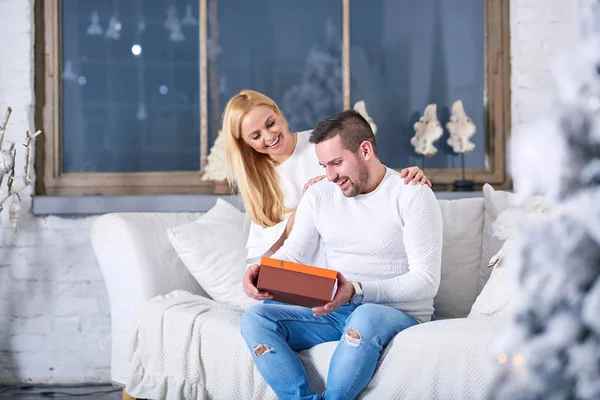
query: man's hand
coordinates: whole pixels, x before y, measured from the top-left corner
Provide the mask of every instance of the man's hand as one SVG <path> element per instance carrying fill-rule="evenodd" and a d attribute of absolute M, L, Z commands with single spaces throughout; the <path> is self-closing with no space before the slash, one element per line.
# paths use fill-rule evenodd
<path fill-rule="evenodd" d="M 258 264 L 254 264 L 247 269 L 244 275 L 243 280 L 243 287 L 245 292 L 248 296 L 252 298 L 260 301 L 274 298 L 270 293 L 258 290 L 256 284 L 258 278 L 260 267 Z"/>
<path fill-rule="evenodd" d="M 403 183 L 408 184 L 412 181 L 412 184 L 424 184 L 431 187 L 432 185 L 428 178 L 425 176 L 423 171 L 417 166 L 412 166 L 414 167 L 405 168 L 400 171 L 401 177 L 405 179 Z"/>
<path fill-rule="evenodd" d="M 342 274 L 338 272 L 338 285 L 336 293 L 332 301 L 320 307 L 316 307 L 312 308 L 314 316 L 324 316 L 329 314 L 334 311 L 341 306 L 349 302 L 354 293 L 354 287 Z"/>

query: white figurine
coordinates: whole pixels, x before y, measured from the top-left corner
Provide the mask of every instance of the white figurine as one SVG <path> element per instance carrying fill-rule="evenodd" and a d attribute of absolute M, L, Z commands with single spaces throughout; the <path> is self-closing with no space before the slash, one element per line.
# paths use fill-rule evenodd
<path fill-rule="evenodd" d="M 420 154 L 430 157 L 437 153 L 437 148 L 433 145 L 443 134 L 443 129 L 437 118 L 437 108 L 436 104 L 429 104 L 425 109 L 424 114 L 414 125 L 415 135 L 410 142 L 415 148 L 415 151 Z"/>
<path fill-rule="evenodd" d="M 449 121 L 446 125 L 446 127 L 450 133 L 450 137 L 447 142 L 449 146 L 451 146 L 456 153 L 463 153 L 470 154 L 474 149 L 476 145 L 469 140 L 476 133 L 476 128 L 473 122 L 466 114 L 464 110 L 462 100 L 456 100 L 452 106 L 452 114 Z"/>
<path fill-rule="evenodd" d="M 377 126 L 374 121 L 368 114 L 366 109 L 366 105 L 364 100 L 363 100 L 356 102 L 354 106 L 354 110 L 360 113 L 368 122 L 371 127 L 373 134 L 376 134 L 377 130 Z"/>

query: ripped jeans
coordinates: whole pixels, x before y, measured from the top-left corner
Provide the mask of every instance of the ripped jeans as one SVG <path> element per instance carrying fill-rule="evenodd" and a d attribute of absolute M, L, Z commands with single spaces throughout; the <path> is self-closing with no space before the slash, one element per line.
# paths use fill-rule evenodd
<path fill-rule="evenodd" d="M 255 305 L 247 309 L 241 317 L 241 332 L 251 352 L 258 370 L 280 399 L 354 399 L 369 382 L 374 373 L 383 348 L 391 341 L 398 332 L 418 323 L 415 319 L 403 311 L 387 306 L 376 304 L 344 305 L 329 315 L 315 318 L 310 308 L 284 304 L 266 300 L 263 304 Z M 326 389 L 321 396 L 315 394 L 309 385 L 304 367 L 295 351 L 309 348 L 328 341 L 339 341 L 330 363 Z"/>

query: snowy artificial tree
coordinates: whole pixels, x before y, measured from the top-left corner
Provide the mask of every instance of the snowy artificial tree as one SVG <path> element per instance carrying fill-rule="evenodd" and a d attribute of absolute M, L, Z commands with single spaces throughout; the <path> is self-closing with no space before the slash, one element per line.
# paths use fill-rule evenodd
<path fill-rule="evenodd" d="M 330 19 L 326 26 L 326 39 L 324 44 L 318 44 L 311 47 L 306 62 L 301 82 L 287 89 L 283 95 L 282 108 L 291 127 L 298 130 L 311 129 L 320 120 L 339 111 L 342 106 L 342 44 L 340 36 L 340 31 Z"/>
<path fill-rule="evenodd" d="M 512 314 L 497 343 L 498 361 L 504 365 L 491 393 L 493 399 L 600 399 L 600 46 L 598 1 L 589 1 L 586 9 L 589 13 L 584 20 L 584 37 L 579 47 L 557 64 L 556 74 L 558 94 L 554 112 L 525 131 L 515 133 L 511 142 L 511 162 L 515 190 L 521 199 L 534 194 L 543 194 L 550 203 L 551 211 L 547 219 L 523 229 L 519 240 L 507 260 L 518 289 Z"/>
<path fill-rule="evenodd" d="M 230 192 L 229 184 L 227 182 L 227 174 L 225 148 L 225 140 L 220 129 L 218 134 L 207 158 L 207 163 L 204 168 L 204 172 L 201 178 L 204 181 L 213 181 L 215 186 L 213 191 L 217 194 L 229 194 Z"/>
<path fill-rule="evenodd" d="M 201 179 L 205 181 L 225 181 L 227 178 L 226 162 L 225 147 L 225 142 L 221 129 L 218 134 L 207 158 L 207 163 L 204 168 L 204 172 Z"/>

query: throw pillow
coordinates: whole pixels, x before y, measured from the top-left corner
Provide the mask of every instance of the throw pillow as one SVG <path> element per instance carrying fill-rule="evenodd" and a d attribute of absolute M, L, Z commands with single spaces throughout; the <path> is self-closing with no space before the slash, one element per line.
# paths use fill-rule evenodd
<path fill-rule="evenodd" d="M 507 240 L 501 250 L 489 260 L 489 267 L 492 271 L 488 280 L 474 303 L 468 316 L 469 318 L 481 315 L 488 316 L 498 314 L 504 310 L 507 310 L 510 303 L 513 297 L 513 290 L 506 270 L 505 253 L 510 245 L 511 240 Z"/>
<path fill-rule="evenodd" d="M 481 263 L 479 271 L 478 295 L 480 293 L 490 276 L 492 269 L 487 267 L 491 258 L 500 251 L 504 244 L 504 240 L 499 239 L 493 235 L 493 224 L 501 213 L 512 204 L 513 200 L 514 194 L 506 191 L 497 191 L 489 184 L 483 185 L 484 209 L 484 219 L 482 235 L 482 252 Z"/>
<path fill-rule="evenodd" d="M 169 240 L 182 261 L 200 285 L 214 300 L 243 307 L 247 307 L 258 302 L 246 296 L 242 286 L 242 278 L 246 269 L 245 256 L 245 245 L 249 230 L 250 223 L 245 214 L 232 205 L 222 199 L 218 199 L 215 206 L 197 220 L 184 225 L 167 229 Z"/>
<path fill-rule="evenodd" d="M 440 319 L 453 318 L 463 318 L 467 316 L 478 294 L 478 272 L 480 268 L 482 239 L 481 234 L 483 223 L 484 203 L 482 198 L 473 198 L 471 199 L 449 200 L 438 200 L 443 220 L 443 240 L 441 278 L 439 289 L 434 299 L 435 316 Z"/>
<path fill-rule="evenodd" d="M 519 228 L 523 223 L 528 224 L 535 223 L 545 218 L 549 207 L 541 196 L 533 196 L 517 207 L 505 208 L 492 225 L 494 239 L 505 241 L 500 251 L 489 260 L 488 268 L 492 270 L 488 280 L 472 307 L 468 317 L 479 315 L 495 315 L 510 309 L 509 305 L 514 297 L 514 288 L 509 274 L 506 259 L 510 260 L 514 255 L 506 257 L 514 248 L 514 242 L 518 240 Z"/>

